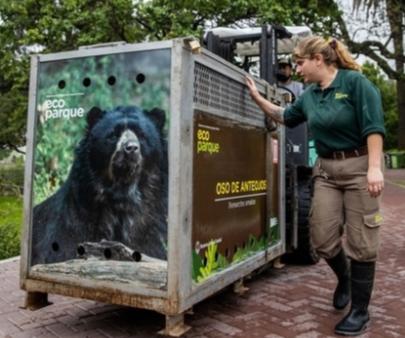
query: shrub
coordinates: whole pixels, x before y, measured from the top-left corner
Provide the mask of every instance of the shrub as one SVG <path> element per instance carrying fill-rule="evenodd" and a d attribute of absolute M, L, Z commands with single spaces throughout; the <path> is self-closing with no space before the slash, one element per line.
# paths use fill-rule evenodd
<path fill-rule="evenodd" d="M 0 161 L 6 158 L 10 155 L 11 151 L 7 149 L 0 149 Z"/>
<path fill-rule="evenodd" d="M 0 196 L 19 196 L 23 193 L 24 179 L 24 164 L 21 160 L 17 160 L 15 163 L 4 165 L 0 168 Z"/>
<path fill-rule="evenodd" d="M 20 238 L 22 219 L 22 210 L 23 210 L 21 197 L 10 197 L 0 196 L 0 259 L 3 259 L 19 255 L 20 249 Z"/>

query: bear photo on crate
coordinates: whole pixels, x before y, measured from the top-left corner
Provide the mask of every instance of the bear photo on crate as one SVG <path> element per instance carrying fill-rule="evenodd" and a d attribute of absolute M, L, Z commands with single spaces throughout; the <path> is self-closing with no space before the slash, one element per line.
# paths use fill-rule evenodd
<path fill-rule="evenodd" d="M 31 265 L 60 262 L 76 258 L 79 244 L 85 242 L 113 241 L 121 243 L 129 248 L 145 255 L 161 259 L 167 259 L 167 190 L 168 164 L 166 136 L 164 132 L 165 112 L 157 107 L 148 112 L 135 106 L 119 107 L 106 112 L 94 106 L 87 114 L 87 124 L 85 134 L 75 150 L 75 157 L 68 177 L 63 185 L 51 196 L 34 208 L 33 215 Z"/>

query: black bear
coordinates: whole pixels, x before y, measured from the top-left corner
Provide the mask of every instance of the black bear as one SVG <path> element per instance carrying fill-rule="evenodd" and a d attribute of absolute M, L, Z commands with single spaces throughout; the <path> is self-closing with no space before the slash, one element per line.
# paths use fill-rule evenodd
<path fill-rule="evenodd" d="M 156 258 L 166 259 L 167 231 L 167 177 L 168 173 L 167 144 L 164 132 L 165 112 L 156 108 L 148 112 L 132 105 L 131 107 L 118 107 L 110 111 L 103 111 L 95 107 L 87 113 L 87 128 L 84 136 L 75 151 L 75 159 L 67 179 L 57 192 L 34 208 L 33 219 L 32 264 L 60 262 L 76 257 L 78 244 L 82 242 L 97 242 L 103 239 L 122 243 L 132 249 Z"/>

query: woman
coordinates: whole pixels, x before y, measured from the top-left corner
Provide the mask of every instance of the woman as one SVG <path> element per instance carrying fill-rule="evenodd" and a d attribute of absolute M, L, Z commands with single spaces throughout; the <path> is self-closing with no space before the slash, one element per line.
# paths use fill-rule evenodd
<path fill-rule="evenodd" d="M 338 282 L 333 299 L 333 304 L 336 309 L 344 309 L 351 299 L 351 310 L 335 327 L 335 333 L 345 335 L 358 335 L 364 331 L 369 321 L 368 307 L 373 286 L 377 255 L 379 226 L 382 220 L 379 210 L 380 196 L 384 186 L 382 145 L 385 133 L 381 100 L 378 90 L 359 72 L 360 66 L 355 62 L 342 43 L 334 39 L 326 40 L 320 37 L 314 36 L 302 41 L 293 52 L 297 67 L 297 73 L 303 77 L 305 82 L 312 83 L 294 103 L 285 109 L 268 101 L 259 94 L 253 80 L 247 76 L 246 82 L 252 97 L 262 110 L 274 120 L 291 128 L 307 120 L 319 156 L 314 168 L 314 193 L 310 215 L 311 233 L 314 246 L 320 256 L 325 258 L 328 264 L 336 274 Z M 342 243 L 343 225 L 346 233 L 346 240 Z M 350 268 L 345 255 L 350 258 Z"/>

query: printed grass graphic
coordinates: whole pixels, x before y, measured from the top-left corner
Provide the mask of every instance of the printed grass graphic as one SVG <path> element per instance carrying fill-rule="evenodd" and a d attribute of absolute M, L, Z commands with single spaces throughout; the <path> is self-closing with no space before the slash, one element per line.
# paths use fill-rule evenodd
<path fill-rule="evenodd" d="M 238 263 L 258 252 L 266 249 L 270 245 L 275 244 L 278 240 L 278 227 L 273 226 L 270 232 L 258 238 L 252 235 L 250 235 L 248 240 L 243 247 L 238 247 L 236 251 L 230 260 L 230 261 L 218 252 L 218 245 L 214 240 L 210 241 L 204 254 L 205 258 L 204 259 L 193 250 L 193 265 L 192 276 L 193 280 L 199 283 L 204 281 L 212 275 L 230 266 L 230 265 Z"/>

